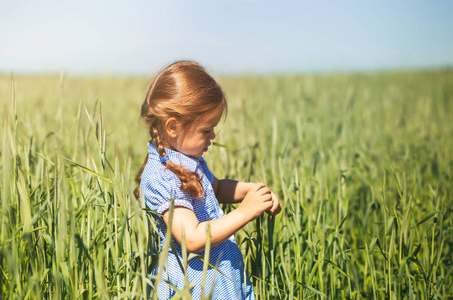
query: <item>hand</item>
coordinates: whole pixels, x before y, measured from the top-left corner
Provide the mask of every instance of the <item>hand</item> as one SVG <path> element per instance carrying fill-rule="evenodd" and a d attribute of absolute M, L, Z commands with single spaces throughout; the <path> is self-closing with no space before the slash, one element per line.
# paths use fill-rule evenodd
<path fill-rule="evenodd" d="M 274 216 L 280 213 L 282 206 L 280 201 L 276 194 L 271 191 L 272 201 L 272 205 L 271 209 L 267 211 L 270 214 Z"/>
<path fill-rule="evenodd" d="M 247 218 L 249 222 L 252 221 L 258 217 L 265 211 L 269 210 L 273 208 L 273 198 L 271 190 L 262 183 L 256 183 L 248 192 L 238 208 L 238 209 L 244 213 Z"/>

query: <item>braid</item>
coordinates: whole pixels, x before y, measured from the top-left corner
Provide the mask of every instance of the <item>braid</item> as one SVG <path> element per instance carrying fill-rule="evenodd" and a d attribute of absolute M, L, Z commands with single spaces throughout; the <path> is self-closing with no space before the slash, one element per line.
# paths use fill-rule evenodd
<path fill-rule="evenodd" d="M 180 187 L 182 191 L 191 195 L 195 198 L 199 198 L 205 195 L 205 191 L 203 187 L 201 177 L 195 172 L 191 172 L 187 170 L 187 169 L 168 160 L 166 163 L 167 168 L 171 171 L 180 179 L 181 183 Z M 156 128 L 152 128 L 150 133 L 158 149 L 159 155 L 162 157 L 166 155 L 166 151 L 164 147 L 158 131 Z"/>
<path fill-rule="evenodd" d="M 181 183 L 180 187 L 182 191 L 191 195 L 195 198 L 200 198 L 205 196 L 205 191 L 202 185 L 202 181 L 199 175 L 195 172 L 190 172 L 185 168 L 170 161 L 170 160 L 166 162 L 167 168 L 171 171 L 180 179 Z"/>
<path fill-rule="evenodd" d="M 153 127 L 151 130 L 150 134 L 155 144 L 158 148 L 159 155 L 162 157 L 165 155 L 166 155 L 166 151 L 163 145 L 162 140 L 158 131 L 157 128 Z"/>

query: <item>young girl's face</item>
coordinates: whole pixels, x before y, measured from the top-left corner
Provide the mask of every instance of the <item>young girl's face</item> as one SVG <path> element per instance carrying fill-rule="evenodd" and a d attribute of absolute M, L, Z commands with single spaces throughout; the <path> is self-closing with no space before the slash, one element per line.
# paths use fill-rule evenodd
<path fill-rule="evenodd" d="M 189 127 L 188 129 L 178 134 L 175 139 L 170 142 L 170 146 L 175 150 L 187 156 L 194 158 L 200 158 L 208 149 L 211 144 L 211 142 L 216 136 L 214 129 L 217 126 L 222 116 L 221 114 L 213 118 L 207 119 L 202 119 L 198 122 Z"/>

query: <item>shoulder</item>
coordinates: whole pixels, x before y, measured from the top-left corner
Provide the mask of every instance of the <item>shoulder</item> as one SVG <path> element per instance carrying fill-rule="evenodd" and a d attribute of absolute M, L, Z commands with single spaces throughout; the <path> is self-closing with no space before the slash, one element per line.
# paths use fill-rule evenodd
<path fill-rule="evenodd" d="M 153 160 L 148 160 L 148 161 L 143 171 L 140 186 L 144 188 L 147 187 L 151 186 L 155 183 L 157 183 L 165 181 L 171 181 L 172 173 L 171 175 L 172 172 L 170 171 L 162 164 Z M 177 180 L 177 176 L 172 176 L 175 177 Z"/>
<path fill-rule="evenodd" d="M 180 187 L 181 183 L 179 179 L 176 175 L 161 164 L 156 164 L 149 161 L 142 175 L 140 186 L 140 196 L 144 201 L 148 208 L 158 213 L 162 213 L 169 208 L 171 198 L 175 199 L 175 205 L 182 206 L 192 209 L 191 198 L 190 196 L 181 191 Z"/>

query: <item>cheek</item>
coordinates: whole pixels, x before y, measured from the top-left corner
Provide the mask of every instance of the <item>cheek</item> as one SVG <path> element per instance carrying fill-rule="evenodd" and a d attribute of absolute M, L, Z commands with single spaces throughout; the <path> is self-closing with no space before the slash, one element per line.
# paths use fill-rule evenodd
<path fill-rule="evenodd" d="M 202 135 L 198 135 L 196 138 L 192 139 L 191 144 L 194 147 L 198 147 L 203 146 L 206 142 L 206 136 Z"/>

